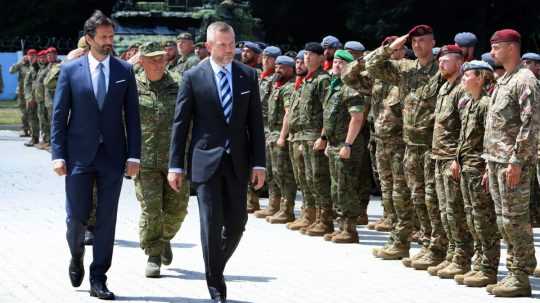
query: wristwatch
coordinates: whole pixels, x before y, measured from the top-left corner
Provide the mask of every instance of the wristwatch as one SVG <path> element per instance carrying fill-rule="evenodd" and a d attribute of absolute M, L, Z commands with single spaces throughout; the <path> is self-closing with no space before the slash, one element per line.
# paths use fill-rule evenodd
<path fill-rule="evenodd" d="M 327 139 L 326 135 L 321 135 L 320 138 L 322 140 L 327 141 Z"/>
<path fill-rule="evenodd" d="M 344 146 L 350 148 L 352 148 L 353 145 L 350 143 L 344 143 Z"/>

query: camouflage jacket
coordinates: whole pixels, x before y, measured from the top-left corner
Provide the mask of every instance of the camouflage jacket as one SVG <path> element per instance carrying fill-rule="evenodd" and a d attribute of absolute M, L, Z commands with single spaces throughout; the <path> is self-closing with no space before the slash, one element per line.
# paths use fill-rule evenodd
<path fill-rule="evenodd" d="M 272 74 L 265 77 L 266 78 L 259 77 L 259 88 L 262 110 L 265 133 L 268 133 L 268 100 L 272 92 L 273 87 L 275 82 L 274 74 Z"/>
<path fill-rule="evenodd" d="M 60 62 L 52 62 L 54 63 L 49 63 L 49 66 L 48 71 L 45 76 L 43 80 L 45 99 L 46 104 L 51 106 L 53 102 L 56 85 L 59 76 L 60 70 Z"/>
<path fill-rule="evenodd" d="M 200 61 L 199 57 L 192 52 L 186 56 L 181 56 L 177 61 L 176 70 L 181 76 L 184 72 L 197 65 Z"/>
<path fill-rule="evenodd" d="M 435 58 L 425 66 L 421 66 L 418 60 L 411 60 L 403 59 L 398 61 L 389 59 L 392 52 L 388 46 L 382 46 L 365 57 L 366 63 L 366 69 L 373 78 L 382 80 L 392 85 L 397 85 L 399 88 L 399 99 L 403 101 L 404 106 L 403 113 L 403 137 L 405 142 L 410 145 L 429 146 L 432 144 L 432 137 L 434 121 L 434 111 L 439 83 L 429 81 L 437 73 L 438 67 Z"/>
<path fill-rule="evenodd" d="M 460 83 L 459 77 L 453 83 L 445 82 L 440 89 L 437 97 L 437 101 L 435 111 L 435 120 L 433 136 L 432 151 L 432 159 L 445 160 L 455 159 L 461 125 L 460 114 L 463 108 L 458 105 L 466 101 L 468 97 Z"/>
<path fill-rule="evenodd" d="M 175 73 L 166 72 L 164 76 L 161 80 L 153 82 L 148 80 L 145 72 L 140 72 L 136 76 L 137 87 L 139 96 L 139 102 L 141 122 L 142 140 L 141 167 L 151 169 L 167 169 L 168 163 L 169 148 L 173 118 L 175 109 L 175 103 L 178 90 L 178 80 Z"/>
<path fill-rule="evenodd" d="M 314 140 L 320 137 L 321 130 L 323 126 L 323 104 L 330 80 L 330 76 L 320 68 L 308 79 L 306 76 L 297 96 L 292 101 L 289 114 L 289 130 L 293 140 Z"/>
<path fill-rule="evenodd" d="M 271 92 L 270 96 L 268 98 L 268 102 L 267 121 L 269 132 L 267 136 L 267 140 L 272 142 L 277 141 L 281 132 L 285 110 L 294 91 L 294 82 L 292 80 L 280 86 L 275 85 Z"/>
<path fill-rule="evenodd" d="M 9 67 L 9 73 L 11 74 L 18 73 L 17 78 L 18 80 L 17 93 L 20 97 L 24 95 L 24 82 L 27 72 L 28 74 L 29 68 L 29 64 L 22 61 L 21 61 Z"/>
<path fill-rule="evenodd" d="M 328 142 L 330 146 L 339 147 L 345 143 L 351 118 L 350 113 L 363 113 L 365 106 L 365 100 L 366 96 L 362 96 L 359 92 L 342 83 L 340 79 L 338 79 L 333 86 L 329 86 L 325 100 L 323 119 L 324 134 L 327 138 Z M 360 146 L 362 144 L 362 140 L 358 139 L 362 136 L 358 135 L 353 144 L 353 148 Z"/>
<path fill-rule="evenodd" d="M 30 65 L 28 71 L 25 76 L 24 83 L 24 100 L 28 102 L 34 100 L 34 96 L 33 83 L 37 75 L 38 71 L 37 65 Z"/>
<path fill-rule="evenodd" d="M 466 167 L 473 167 L 478 168 L 482 173 L 485 167 L 485 162 L 481 157 L 483 149 L 483 142 L 485 126 L 485 118 L 489 102 L 489 96 L 483 94 L 479 100 L 473 100 L 471 96 L 467 96 L 459 105 L 462 109 L 462 113 L 461 128 L 459 137 L 459 141 L 456 153 L 456 157 L 461 166 Z"/>
<path fill-rule="evenodd" d="M 486 122 L 484 141 L 484 151 L 483 158 L 489 161 L 525 165 L 535 160 L 537 156 L 537 134 L 539 119 L 538 120 L 539 84 L 532 72 L 522 66 L 518 66 L 515 70 L 506 73 L 498 79 L 489 104 Z"/>
<path fill-rule="evenodd" d="M 44 79 L 49 70 L 49 65 L 47 64 L 42 64 L 44 65 L 40 65 L 40 67 L 32 84 L 32 89 L 34 90 L 34 94 L 35 100 L 39 103 L 44 102 L 45 98 L 45 92 Z"/>
<path fill-rule="evenodd" d="M 392 140 L 392 142 L 403 143 L 403 106 L 399 94 L 399 88 L 381 80 L 376 80 L 373 87 L 371 98 L 371 109 L 373 112 L 374 116 L 375 138 L 383 140 Z"/>

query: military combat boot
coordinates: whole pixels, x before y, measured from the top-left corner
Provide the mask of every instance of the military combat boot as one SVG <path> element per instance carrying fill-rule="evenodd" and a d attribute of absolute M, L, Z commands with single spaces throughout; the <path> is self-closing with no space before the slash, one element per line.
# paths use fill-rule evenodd
<path fill-rule="evenodd" d="M 454 277 L 454 281 L 459 285 L 464 285 L 464 282 L 465 278 L 470 277 L 471 277 L 477 274 L 478 272 L 477 270 L 471 269 L 470 271 L 462 275 L 455 275 Z M 495 283 L 496 281 L 496 276 L 495 278 Z"/>
<path fill-rule="evenodd" d="M 475 273 L 471 275 L 466 274 L 463 280 L 463 284 L 470 287 L 485 287 L 491 284 L 496 285 L 497 283 L 497 277 L 496 273 L 487 273 L 483 271 L 470 271 Z"/>
<path fill-rule="evenodd" d="M 367 224 L 367 228 L 370 230 L 375 230 L 375 226 L 378 224 L 383 222 L 384 221 L 384 217 L 383 217 L 378 220 L 374 222 L 371 222 Z"/>
<path fill-rule="evenodd" d="M 163 248 L 161 256 L 161 260 L 162 264 L 166 265 L 170 265 L 172 263 L 173 255 L 171 247 L 170 241 L 166 241 L 163 245 Z"/>
<path fill-rule="evenodd" d="M 266 217 L 266 221 L 272 224 L 283 224 L 291 222 L 293 222 L 295 218 L 294 213 L 294 200 L 292 201 L 288 201 L 287 199 L 283 198 L 281 200 L 280 207 L 278 212 L 271 216 Z"/>
<path fill-rule="evenodd" d="M 149 278 L 155 278 L 160 277 L 161 256 L 149 256 L 147 263 L 147 265 L 145 271 L 145 276 Z"/>
<path fill-rule="evenodd" d="M 437 272 L 437 276 L 442 279 L 453 279 L 455 275 L 462 274 L 464 274 L 470 270 L 470 266 L 468 265 L 464 266 L 453 262 L 451 264 L 440 270 Z"/>
<path fill-rule="evenodd" d="M 368 218 L 367 209 L 368 203 L 362 202 L 361 205 L 361 210 L 360 214 L 357 219 L 356 224 L 359 225 L 366 225 L 370 222 L 368 222 Z"/>
<path fill-rule="evenodd" d="M 392 230 L 392 223 L 390 217 L 386 217 L 383 221 L 375 225 L 375 230 L 381 232 L 388 232 Z"/>
<path fill-rule="evenodd" d="M 294 221 L 289 223 L 287 223 L 286 227 L 291 230 L 299 230 L 306 227 L 310 225 L 315 221 L 316 215 L 316 209 L 312 207 L 307 207 L 302 209 L 302 211 L 301 216 Z"/>
<path fill-rule="evenodd" d="M 39 139 L 37 138 L 32 138 L 27 142 L 23 144 L 28 147 L 32 147 L 37 144 L 39 143 Z"/>
<path fill-rule="evenodd" d="M 535 277 L 540 277 L 540 267 L 536 267 L 533 274 Z"/>
<path fill-rule="evenodd" d="M 29 130 L 25 129 L 26 130 L 22 130 L 19 134 L 19 137 L 30 137 L 30 134 Z"/>
<path fill-rule="evenodd" d="M 531 297 L 531 288 L 529 278 L 527 274 L 519 275 L 513 275 L 509 278 L 503 283 L 498 283 L 492 290 L 492 294 L 498 297 Z"/>
<path fill-rule="evenodd" d="M 445 260 L 439 264 L 435 266 L 429 266 L 427 270 L 429 274 L 433 276 L 437 276 L 438 272 L 451 264 L 451 262 Z"/>
<path fill-rule="evenodd" d="M 305 234 L 309 236 L 314 236 L 321 237 L 328 233 L 334 232 L 333 217 L 333 209 L 325 209 L 321 208 L 319 214 L 319 218 L 315 224 L 306 229 Z"/>
<path fill-rule="evenodd" d="M 349 217 L 345 218 L 342 218 L 343 222 L 341 230 L 339 233 L 332 237 L 332 242 L 337 243 L 359 243 L 359 237 L 356 228 L 356 222 L 357 218 L 355 217 Z"/>
<path fill-rule="evenodd" d="M 412 261 L 416 260 L 424 256 L 427 252 L 428 251 L 427 248 L 423 247 L 422 247 L 420 251 L 416 254 L 409 258 L 404 258 L 401 260 L 403 265 L 406 267 L 411 267 Z"/>
<path fill-rule="evenodd" d="M 250 188 L 248 191 L 247 196 L 247 205 L 246 207 L 247 213 L 253 213 L 258 210 L 260 209 L 259 199 L 258 195 L 254 190 Z"/>
<path fill-rule="evenodd" d="M 412 267 L 417 270 L 427 270 L 428 267 L 437 265 L 444 261 L 444 258 L 438 256 L 430 250 L 420 258 L 412 261 L 411 264 Z"/>
<path fill-rule="evenodd" d="M 343 223 L 344 225 L 344 222 L 343 218 L 339 217 L 335 220 L 337 221 L 338 229 L 334 230 L 333 232 L 325 234 L 322 238 L 326 241 L 332 241 L 332 238 L 341 232 L 344 228 Z"/>
<path fill-rule="evenodd" d="M 309 229 L 318 223 L 320 218 L 320 208 L 315 208 L 315 216 L 314 220 L 310 225 L 300 228 L 299 232 L 305 235 L 307 230 Z"/>
<path fill-rule="evenodd" d="M 378 257 L 384 260 L 398 260 L 409 257 L 409 247 L 404 245 L 394 243 L 394 244 L 388 246 L 383 248 L 378 251 Z"/>
<path fill-rule="evenodd" d="M 268 207 L 264 209 L 260 210 L 254 212 L 255 217 L 258 218 L 265 218 L 269 216 L 271 216 L 278 212 L 280 208 L 280 204 L 281 198 L 279 197 L 272 196 L 271 198 L 270 196 Z"/>

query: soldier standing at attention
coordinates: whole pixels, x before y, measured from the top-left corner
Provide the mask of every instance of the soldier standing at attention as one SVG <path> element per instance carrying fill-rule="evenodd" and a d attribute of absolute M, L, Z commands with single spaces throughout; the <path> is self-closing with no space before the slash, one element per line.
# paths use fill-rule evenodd
<path fill-rule="evenodd" d="M 42 141 L 38 144 L 34 146 L 41 149 L 48 146 L 50 141 L 50 126 L 49 115 L 47 112 L 45 104 L 45 94 L 44 79 L 49 70 L 49 66 L 48 62 L 47 57 L 48 50 L 43 50 L 38 53 L 38 58 L 39 70 L 34 80 L 32 85 L 34 92 L 34 96 L 37 103 L 38 117 L 40 127 L 42 135 Z"/>
<path fill-rule="evenodd" d="M 251 67 L 256 69 L 259 74 L 261 72 L 259 64 L 259 56 L 261 55 L 262 51 L 262 50 L 257 43 L 246 41 L 243 46 L 241 50 L 241 62 Z"/>
<path fill-rule="evenodd" d="M 26 146 L 31 147 L 39 143 L 40 130 L 37 109 L 37 104 L 35 99 L 33 87 L 33 83 L 37 75 L 38 70 L 37 55 L 37 51 L 31 48 L 27 53 L 30 63 L 29 70 L 26 74 L 24 82 L 24 96 L 26 104 L 26 108 L 28 115 L 28 119 L 30 127 L 31 139 L 27 142 L 23 144 Z"/>
<path fill-rule="evenodd" d="M 159 277 L 161 264 L 170 265 L 173 257 L 170 242 L 179 230 L 187 212 L 187 206 L 189 198 L 189 185 L 185 184 L 179 192 L 175 192 L 168 184 L 167 180 L 170 137 L 179 80 L 176 74 L 166 70 L 167 61 L 162 46 L 157 42 L 147 42 L 140 47 L 140 64 L 144 71 L 138 74 L 136 78 L 139 97 L 139 105 L 141 118 L 142 140 L 141 169 L 139 174 L 134 178 L 136 195 L 141 205 L 140 230 L 140 243 L 141 247 L 149 257 L 145 272 L 145 277 Z"/>
<path fill-rule="evenodd" d="M 465 63 L 474 59 L 475 47 L 478 41 L 478 40 L 475 34 L 470 32 L 463 32 L 455 35 L 454 40 L 455 44 L 462 50 L 464 58 Z"/>
<path fill-rule="evenodd" d="M 166 53 L 165 57 L 167 62 L 167 69 L 169 72 L 174 71 L 177 69 L 178 63 L 179 62 L 178 49 L 176 42 L 173 40 L 168 40 L 164 42 L 163 48 Z"/>
<path fill-rule="evenodd" d="M 193 37 L 190 33 L 186 32 L 178 35 L 177 40 L 177 46 L 180 57 L 178 60 L 177 71 L 181 76 L 184 72 L 197 65 L 200 61 L 199 57 L 195 54 L 194 50 L 195 48 L 194 44 Z"/>
<path fill-rule="evenodd" d="M 336 37 L 329 35 L 325 37 L 324 37 L 321 43 L 321 47 L 322 46 L 324 50 L 324 54 L 323 69 L 324 70 L 328 72 L 332 69 L 333 60 L 335 52 L 342 47 L 342 45 L 340 41 Z"/>
<path fill-rule="evenodd" d="M 29 56 L 27 51 L 27 54 L 23 56 L 21 61 L 11 66 L 9 70 L 10 74 L 18 73 L 17 77 L 18 81 L 17 92 L 17 96 L 18 106 L 21 113 L 21 117 L 22 129 L 19 137 L 30 137 L 30 128 L 28 118 L 28 112 L 26 108 L 26 104 L 24 96 L 24 81 L 27 74 L 29 70 Z"/>
<path fill-rule="evenodd" d="M 507 261 L 508 275 L 496 284 L 490 284 L 487 288 L 488 292 L 500 297 L 531 296 L 530 276 L 537 265 L 529 212 L 530 178 L 530 167 L 536 163 L 537 153 L 539 84 L 533 73 L 522 65 L 520 60 L 521 36 L 516 30 L 504 29 L 494 33 L 491 38 L 491 53 L 495 61 L 504 67 L 506 73 L 498 79 L 490 101 L 486 121 L 483 158 L 487 161 L 490 193 L 494 201 L 499 229 L 507 245 L 508 256 Z"/>

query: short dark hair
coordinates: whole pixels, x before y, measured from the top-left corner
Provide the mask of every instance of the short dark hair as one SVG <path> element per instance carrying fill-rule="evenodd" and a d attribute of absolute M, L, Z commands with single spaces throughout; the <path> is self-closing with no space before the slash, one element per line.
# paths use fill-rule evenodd
<path fill-rule="evenodd" d="M 113 21 L 113 20 L 108 17 L 102 12 L 99 10 L 95 10 L 91 17 L 85 21 L 84 26 L 84 34 L 93 37 L 95 37 L 96 33 L 96 28 L 99 26 L 111 26 L 115 29 L 115 25 Z"/>

